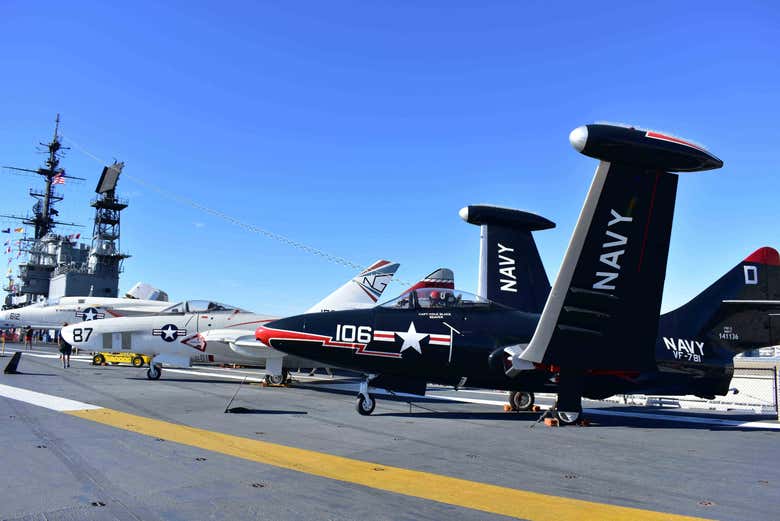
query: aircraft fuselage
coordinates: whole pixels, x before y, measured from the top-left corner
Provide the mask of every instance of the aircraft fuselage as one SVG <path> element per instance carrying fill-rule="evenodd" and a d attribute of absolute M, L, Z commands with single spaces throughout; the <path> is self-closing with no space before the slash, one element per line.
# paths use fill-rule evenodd
<path fill-rule="evenodd" d="M 275 321 L 258 330 L 258 338 L 282 352 L 328 364 L 366 373 L 422 380 L 443 385 L 463 385 L 496 389 L 542 392 L 557 392 L 556 368 L 542 366 L 514 377 L 506 376 L 506 347 L 516 345 L 522 346 L 530 341 L 539 319 L 539 315 L 499 307 L 463 308 L 392 309 L 377 307 L 373 309 L 299 315 Z M 720 362 L 709 364 L 699 356 L 696 360 L 680 359 L 660 352 L 656 366 L 645 370 L 607 371 L 589 370 L 586 375 L 585 396 L 599 398 L 616 394 L 646 392 L 673 394 L 690 394 L 696 390 L 702 395 L 721 394 L 723 378 L 730 378 L 730 370 Z M 664 340 L 659 337 L 660 349 L 667 351 Z"/>

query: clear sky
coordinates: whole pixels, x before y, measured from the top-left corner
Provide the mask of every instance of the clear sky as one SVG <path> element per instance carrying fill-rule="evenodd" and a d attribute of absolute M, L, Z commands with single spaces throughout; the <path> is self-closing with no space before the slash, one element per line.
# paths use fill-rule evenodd
<path fill-rule="evenodd" d="M 681 305 L 760 245 L 780 246 L 778 226 L 780 110 L 780 5 L 777 1 L 753 2 L 456 2 L 165 2 L 33 2 L 0 0 L 0 164 L 36 168 L 43 160 L 34 146 L 50 137 L 56 112 L 62 113 L 62 132 L 96 157 L 126 161 L 126 173 L 162 189 L 162 194 L 125 177 L 118 188 L 132 202 L 123 215 L 122 248 L 134 256 L 126 262 L 120 290 L 141 279 L 168 291 L 172 299 L 211 298 L 262 312 L 288 314 L 302 311 L 355 274 L 352 270 L 235 226 L 164 196 L 165 192 L 186 197 L 250 223 L 364 265 L 383 257 L 403 263 L 397 277 L 412 282 L 440 266 L 454 268 L 459 288 L 475 291 L 479 230 L 459 219 L 457 210 L 468 203 L 491 203 L 535 211 L 555 221 L 559 227 L 536 235 L 551 280 L 557 271 L 597 162 L 574 152 L 566 137 L 575 126 L 600 120 L 629 123 L 670 132 L 702 143 L 726 163 L 721 171 L 681 176 L 663 308 Z M 87 206 L 102 166 L 74 147 L 62 163 L 70 174 L 88 177 L 87 183 L 67 183 L 60 218 L 90 224 L 93 209 Z M 38 181 L 1 171 L 0 175 L 1 213 L 27 212 L 33 202 L 25 192 Z"/>

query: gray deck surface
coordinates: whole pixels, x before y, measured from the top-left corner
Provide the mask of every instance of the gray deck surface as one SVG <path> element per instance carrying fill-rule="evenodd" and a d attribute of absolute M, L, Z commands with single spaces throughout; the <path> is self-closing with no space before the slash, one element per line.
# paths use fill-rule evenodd
<path fill-rule="evenodd" d="M 55 395 L 143 416 L 336 455 L 547 494 L 639 508 L 725 520 L 777 521 L 780 517 L 780 431 L 593 415 L 591 427 L 534 428 L 538 413 L 504 413 L 495 405 L 420 399 L 412 410 L 406 402 L 380 398 L 373 417 L 359 417 L 344 384 L 326 380 L 283 389 L 244 385 L 232 407 L 243 408 L 244 414 L 223 414 L 226 404 L 237 388 L 237 382 L 214 377 L 165 372 L 156 383 L 145 379 L 145 369 L 115 366 L 97 367 L 75 360 L 70 369 L 62 369 L 57 359 L 23 355 L 19 375 L 0 375 L 0 383 Z M 500 516 L 299 473 L 128 432 L 0 396 L 0 519 L 140 519 L 407 520 L 490 520 Z M 6 346 L 5 364 L 14 346 Z M 219 372 L 225 369 L 207 368 L 202 371 Z"/>

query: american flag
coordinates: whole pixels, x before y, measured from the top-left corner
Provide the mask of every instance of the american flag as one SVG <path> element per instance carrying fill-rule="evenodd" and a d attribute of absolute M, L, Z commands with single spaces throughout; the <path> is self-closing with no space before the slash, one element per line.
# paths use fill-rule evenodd
<path fill-rule="evenodd" d="M 53 185 L 60 184 L 65 184 L 65 178 L 64 178 L 62 173 L 57 173 L 53 178 L 52 183 Z"/>

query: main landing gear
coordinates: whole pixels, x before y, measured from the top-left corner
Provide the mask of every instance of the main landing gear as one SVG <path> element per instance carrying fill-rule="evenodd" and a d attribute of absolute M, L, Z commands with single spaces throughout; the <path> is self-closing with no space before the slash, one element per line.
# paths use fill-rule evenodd
<path fill-rule="evenodd" d="M 160 364 L 158 364 L 151 362 L 146 374 L 148 379 L 153 380 L 158 380 L 160 377 L 162 372 L 162 368 Z"/>
<path fill-rule="evenodd" d="M 286 383 L 289 383 L 290 379 L 289 372 L 287 369 L 283 369 L 281 374 L 277 375 L 266 374 L 265 379 L 266 384 L 273 385 L 282 385 Z"/>
<path fill-rule="evenodd" d="M 570 368 L 562 367 L 559 376 L 559 388 L 557 400 L 553 408 L 554 415 L 561 425 L 571 425 L 580 424 L 582 420 L 582 399 L 584 383 L 584 371 L 576 367 Z"/>
<path fill-rule="evenodd" d="M 533 407 L 535 398 L 533 392 L 517 391 L 510 392 L 509 403 L 512 411 L 530 411 Z"/>
<path fill-rule="evenodd" d="M 574 425 L 578 424 L 580 420 L 582 415 L 581 411 L 579 412 L 571 412 L 563 411 L 555 409 L 554 413 L 556 418 L 561 425 Z"/>
<path fill-rule="evenodd" d="M 365 416 L 371 415 L 374 410 L 376 405 L 376 401 L 373 395 L 369 391 L 369 382 L 377 376 L 375 375 L 369 375 L 361 383 L 357 399 L 356 409 L 359 414 Z"/>

